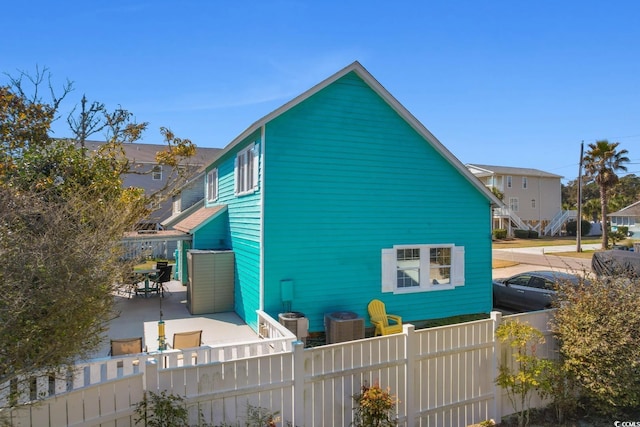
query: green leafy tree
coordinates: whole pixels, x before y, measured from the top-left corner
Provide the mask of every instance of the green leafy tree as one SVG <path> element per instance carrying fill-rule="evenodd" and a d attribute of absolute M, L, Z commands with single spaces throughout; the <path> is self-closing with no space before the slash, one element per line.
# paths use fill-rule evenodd
<path fill-rule="evenodd" d="M 551 324 L 552 330 L 558 339 L 565 371 L 575 380 L 582 394 L 588 401 L 590 406 L 605 414 L 622 415 L 626 411 L 640 407 L 640 360 L 637 356 L 640 352 L 640 313 L 638 309 L 640 302 L 640 288 L 637 277 L 616 276 L 614 277 L 589 277 L 589 284 L 582 286 L 573 286 L 568 283 L 558 287 L 556 302 L 557 307 Z"/>
<path fill-rule="evenodd" d="M 561 200 L 563 209 L 568 210 L 577 209 L 577 189 L 576 180 L 568 181 L 567 184 L 561 184 Z"/>
<path fill-rule="evenodd" d="M 499 374 L 495 381 L 500 386 L 507 392 L 507 396 L 517 416 L 519 426 L 523 427 L 529 424 L 531 400 L 534 395 L 540 388 L 543 374 L 550 366 L 550 362 L 537 356 L 537 347 L 545 342 L 544 337 L 540 331 L 530 325 L 516 320 L 503 322 L 496 330 L 496 336 L 501 343 L 508 343 L 512 358 L 507 358 L 508 354 L 503 354 L 503 359 L 499 367 Z"/>
<path fill-rule="evenodd" d="M 0 388 L 0 394 L 15 393 L 18 389 L 17 382 L 35 372 L 44 371 L 54 375 L 66 365 L 91 353 L 101 342 L 107 323 L 114 315 L 112 308 L 115 277 L 121 276 L 121 237 L 149 213 L 150 197 L 137 188 L 122 188 L 122 177 L 134 167 L 124 155 L 123 144 L 137 140 L 147 125 L 132 123 L 130 113 L 120 110 L 110 113 L 101 108 L 94 108 L 94 115 L 86 114 L 81 120 L 99 119 L 104 125 L 96 127 L 107 131 L 107 142 L 98 152 L 88 152 L 81 143 L 90 133 L 91 125 L 85 126 L 75 139 L 50 138 L 50 124 L 58 117 L 60 103 L 72 88 L 64 86 L 61 96 L 45 101 L 36 96 L 27 96 L 25 86 L 32 82 L 34 94 L 40 93 L 38 85 L 49 80 L 40 74 L 30 78 L 23 74 L 6 86 L 0 86 L 0 235 L 0 281 L 3 287 L 0 298 L 0 386 L 10 384 L 9 390 Z M 181 160 L 188 157 L 194 149 L 190 141 L 177 138 L 168 129 L 161 129 L 168 147 L 156 156 L 159 162 L 181 170 Z"/>
<path fill-rule="evenodd" d="M 504 200 L 504 193 L 500 191 L 497 187 L 493 187 L 492 185 L 491 190 L 491 191 L 500 201 Z"/>
<path fill-rule="evenodd" d="M 629 158 L 625 155 L 629 153 L 626 149 L 618 150 L 619 143 L 615 142 L 611 143 L 606 140 L 600 140 L 588 145 L 590 146 L 584 157 L 584 165 L 587 176 L 597 184 L 599 188 L 601 210 L 602 232 L 602 249 L 607 249 L 608 245 L 608 231 L 607 222 L 608 202 L 609 192 L 618 182 L 617 172 L 627 170 L 623 163 L 629 162 Z"/>

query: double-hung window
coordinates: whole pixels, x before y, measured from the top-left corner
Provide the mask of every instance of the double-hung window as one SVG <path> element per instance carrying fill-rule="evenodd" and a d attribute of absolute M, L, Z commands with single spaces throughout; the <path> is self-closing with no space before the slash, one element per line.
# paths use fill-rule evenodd
<path fill-rule="evenodd" d="M 527 189 L 528 187 L 528 177 L 524 177 L 523 175 L 522 180 L 522 187 L 523 189 Z"/>
<path fill-rule="evenodd" d="M 258 149 L 256 144 L 251 144 L 251 145 L 238 153 L 235 163 L 235 191 L 236 195 L 240 195 L 250 193 L 256 190 L 258 183 L 258 156 L 257 151 Z"/>
<path fill-rule="evenodd" d="M 519 199 L 516 197 L 510 197 L 509 200 L 509 209 L 514 212 L 518 212 L 519 210 Z"/>
<path fill-rule="evenodd" d="M 507 176 L 506 178 L 507 188 L 512 188 L 512 176 Z"/>
<path fill-rule="evenodd" d="M 153 167 L 152 172 L 152 180 L 162 180 L 162 167 L 161 165 L 157 165 Z"/>
<path fill-rule="evenodd" d="M 210 170 L 207 174 L 207 201 L 210 202 L 217 200 L 218 196 L 218 172 L 217 168 Z"/>
<path fill-rule="evenodd" d="M 457 286 L 464 286 L 464 247 L 448 244 L 443 245 L 398 245 L 390 249 L 382 249 L 382 291 L 398 293 L 452 289 Z"/>

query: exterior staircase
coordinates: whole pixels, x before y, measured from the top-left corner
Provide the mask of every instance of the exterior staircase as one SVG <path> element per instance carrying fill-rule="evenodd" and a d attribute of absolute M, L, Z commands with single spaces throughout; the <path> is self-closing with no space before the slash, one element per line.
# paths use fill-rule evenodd
<path fill-rule="evenodd" d="M 560 210 L 554 217 L 549 224 L 545 229 L 544 235 L 550 236 L 554 236 L 559 234 L 561 230 L 563 225 L 567 222 L 571 220 L 576 220 L 577 216 L 577 210 Z"/>
<path fill-rule="evenodd" d="M 493 214 L 494 218 L 502 218 L 508 220 L 509 226 L 509 234 L 511 234 L 512 225 L 514 225 L 516 229 L 530 230 L 534 229 L 529 225 L 522 221 L 520 217 L 517 214 L 507 207 L 501 208 L 495 208 Z"/>

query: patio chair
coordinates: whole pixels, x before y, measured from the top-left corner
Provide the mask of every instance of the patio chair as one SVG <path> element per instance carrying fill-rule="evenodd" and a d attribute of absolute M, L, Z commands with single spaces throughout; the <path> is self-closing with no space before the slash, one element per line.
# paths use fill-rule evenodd
<path fill-rule="evenodd" d="M 152 278 L 152 284 L 151 289 L 156 292 L 160 294 L 161 297 L 164 297 L 165 290 L 163 285 L 171 280 L 172 270 L 172 265 L 168 265 L 160 268 L 158 275 L 154 278 Z"/>
<path fill-rule="evenodd" d="M 380 335 L 385 335 L 397 333 L 401 333 L 403 330 L 401 316 L 389 314 L 386 313 L 385 305 L 381 300 L 373 299 L 368 306 L 368 310 L 371 322 L 375 327 L 375 336 Z"/>
<path fill-rule="evenodd" d="M 132 354 L 136 354 L 143 353 L 142 337 L 133 337 L 135 338 L 113 339 L 110 340 L 110 347 L 109 356 L 118 356 Z"/>
<path fill-rule="evenodd" d="M 122 281 L 121 286 L 121 291 L 128 295 L 126 297 L 130 298 L 135 295 L 136 295 L 138 286 L 139 283 L 144 280 L 144 277 L 130 270 L 123 273 Z"/>
<path fill-rule="evenodd" d="M 156 269 L 160 270 L 163 268 L 168 266 L 168 261 L 157 261 L 155 267 Z M 157 272 L 159 273 L 149 275 L 149 278 L 153 281 L 157 280 L 161 273 L 162 272 Z"/>
<path fill-rule="evenodd" d="M 202 330 L 193 331 L 174 333 L 172 349 L 186 349 L 191 348 L 200 347 L 202 343 L 201 338 L 202 334 Z"/>

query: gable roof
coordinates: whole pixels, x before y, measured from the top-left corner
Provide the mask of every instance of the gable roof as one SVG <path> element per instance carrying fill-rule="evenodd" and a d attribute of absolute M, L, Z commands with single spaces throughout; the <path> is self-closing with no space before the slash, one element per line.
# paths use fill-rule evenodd
<path fill-rule="evenodd" d="M 198 201 L 191 206 L 179 212 L 174 213 L 169 217 L 165 219 L 161 222 L 161 225 L 166 228 L 170 228 L 204 206 L 204 197 Z"/>
<path fill-rule="evenodd" d="M 255 122 L 233 140 L 218 154 L 217 159 L 223 156 L 248 137 L 270 121 L 288 111 L 349 73 L 353 72 L 365 81 L 368 86 L 375 92 L 420 135 L 425 139 L 461 174 L 495 206 L 505 205 L 481 182 L 414 116 L 390 94 L 359 62 L 356 61 L 314 86 L 310 89 Z"/>
<path fill-rule="evenodd" d="M 476 169 L 480 172 L 475 175 L 480 176 L 486 176 L 495 174 L 500 175 L 506 175 L 529 176 L 553 178 L 562 178 L 562 176 L 546 172 L 532 168 L 525 168 L 501 166 L 474 164 L 467 164 L 466 167 Z"/>
<path fill-rule="evenodd" d="M 147 163 L 156 164 L 156 153 L 167 149 L 167 144 L 125 143 L 124 143 L 123 148 L 126 156 L 130 161 L 138 163 Z M 217 148 L 200 147 L 196 147 L 196 154 L 188 160 L 194 165 L 207 165 L 213 160 L 221 149 Z M 91 141 L 85 141 L 86 148 L 90 150 L 96 150 L 106 142 L 89 140 Z"/>
<path fill-rule="evenodd" d="M 640 217 L 640 201 L 638 201 L 616 212 L 608 214 L 607 216 L 613 216 L 622 217 L 626 216 L 631 217 Z"/>
<path fill-rule="evenodd" d="M 218 205 L 220 206 L 206 207 L 201 207 L 197 210 L 178 223 L 174 225 L 174 229 L 187 233 L 191 233 L 196 230 L 210 219 L 227 210 L 227 205 Z"/>

